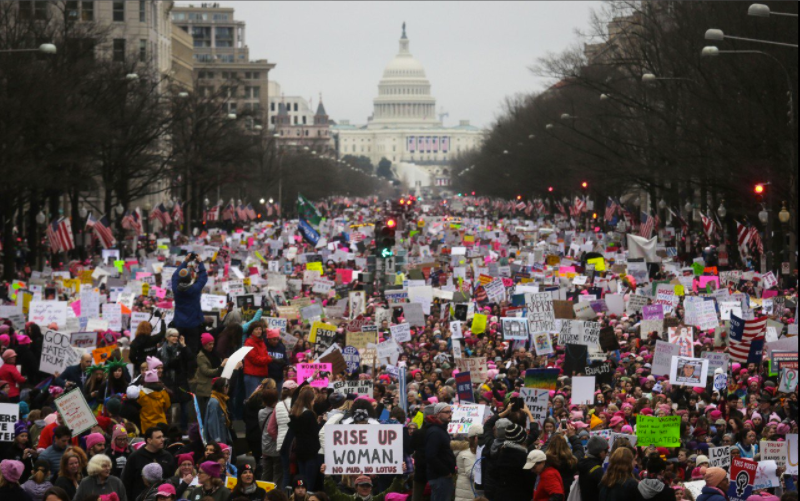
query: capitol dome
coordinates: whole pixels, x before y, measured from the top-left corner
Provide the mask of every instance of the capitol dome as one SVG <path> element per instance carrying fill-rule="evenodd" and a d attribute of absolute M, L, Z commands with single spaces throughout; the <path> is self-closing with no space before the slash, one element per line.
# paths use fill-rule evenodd
<path fill-rule="evenodd" d="M 404 22 L 402 35 L 399 44 L 399 51 L 392 61 L 384 68 L 383 76 L 378 86 L 379 94 L 374 100 L 374 112 L 368 128 L 435 127 L 442 124 L 436 120 L 436 100 L 430 93 L 431 86 L 423 66 L 409 51 L 409 40 L 406 35 Z"/>

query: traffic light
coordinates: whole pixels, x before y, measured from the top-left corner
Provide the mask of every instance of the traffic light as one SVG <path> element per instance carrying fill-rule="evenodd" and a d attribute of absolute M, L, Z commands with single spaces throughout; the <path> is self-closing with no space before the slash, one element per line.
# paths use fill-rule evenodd
<path fill-rule="evenodd" d="M 554 190 L 554 189 L 551 185 L 548 189 L 548 192 L 552 193 Z"/>
<path fill-rule="evenodd" d="M 585 182 L 582 182 L 581 186 L 584 190 L 588 188 L 588 182 L 584 181 Z"/>
<path fill-rule="evenodd" d="M 394 255 L 395 237 L 395 232 L 397 228 L 397 220 L 392 217 L 385 219 L 385 222 L 376 228 L 376 248 L 379 257 L 388 258 Z"/>
<path fill-rule="evenodd" d="M 761 195 L 764 193 L 765 189 L 764 185 L 762 184 L 757 184 L 754 189 L 754 191 L 757 195 Z"/>

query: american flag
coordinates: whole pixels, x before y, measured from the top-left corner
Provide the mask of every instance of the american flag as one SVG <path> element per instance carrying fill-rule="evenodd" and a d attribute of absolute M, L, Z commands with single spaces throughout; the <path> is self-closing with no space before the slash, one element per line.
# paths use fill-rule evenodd
<path fill-rule="evenodd" d="M 208 222 L 218 221 L 220 218 L 220 209 L 218 205 L 214 205 L 216 206 L 211 207 L 207 210 L 205 214 L 204 219 Z"/>
<path fill-rule="evenodd" d="M 174 204 L 172 211 L 172 218 L 175 223 L 179 225 L 184 223 L 184 214 L 181 202 L 177 201 Z"/>
<path fill-rule="evenodd" d="M 619 207 L 613 199 L 609 197 L 607 202 L 606 207 L 604 218 L 607 221 L 612 221 Z"/>
<path fill-rule="evenodd" d="M 547 215 L 547 208 L 543 200 L 541 199 L 537 199 L 534 203 L 536 212 L 541 216 L 546 215 Z"/>
<path fill-rule="evenodd" d="M 679 215 L 679 213 L 670 208 L 670 213 L 674 219 L 678 221 L 681 227 L 681 232 L 684 233 L 688 233 L 689 227 L 688 223 Z"/>
<path fill-rule="evenodd" d="M 152 220 L 156 219 L 160 221 L 163 227 L 168 226 L 171 222 L 171 220 L 169 212 L 166 208 L 162 202 L 155 207 L 154 207 L 149 216 L 149 219 Z"/>
<path fill-rule="evenodd" d="M 743 320 L 731 314 L 729 338 L 729 344 L 728 348 L 730 357 L 733 362 L 744 363 L 760 363 L 763 350 L 766 329 L 768 317 L 766 316 L 750 320 Z"/>
<path fill-rule="evenodd" d="M 222 220 L 226 220 L 235 221 L 236 217 L 236 212 L 234 207 L 232 203 L 229 203 L 224 209 L 222 213 Z"/>
<path fill-rule="evenodd" d="M 740 248 L 746 248 L 751 238 L 750 229 L 746 226 L 736 221 L 737 231 L 737 238 L 738 244 Z"/>
<path fill-rule="evenodd" d="M 52 252 L 66 252 L 74 249 L 75 247 L 70 220 L 64 217 L 55 220 L 48 225 L 47 231 L 47 235 Z"/>
<path fill-rule="evenodd" d="M 655 228 L 655 218 L 651 215 L 649 215 L 645 212 L 641 212 L 641 223 L 639 232 L 641 236 L 645 238 L 650 239 Z"/>
<path fill-rule="evenodd" d="M 574 205 L 579 214 L 587 211 L 587 203 L 585 199 L 582 199 L 576 196 L 575 200 Z"/>
<path fill-rule="evenodd" d="M 248 218 L 248 213 L 244 205 L 242 204 L 241 204 L 236 207 L 236 218 L 241 221 L 247 221 L 249 217 Z"/>
<path fill-rule="evenodd" d="M 710 239 L 714 238 L 717 232 L 717 228 L 716 224 L 713 219 L 709 218 L 701 212 L 700 214 L 703 227 L 705 234 Z"/>
<path fill-rule="evenodd" d="M 87 219 L 86 226 L 91 228 L 103 247 L 103 248 L 108 249 L 113 247 L 116 245 L 116 241 L 110 228 L 110 224 L 107 217 L 103 216 L 99 219 L 94 218 L 93 214 L 90 213 Z"/>
<path fill-rule="evenodd" d="M 627 224 L 628 224 L 632 229 L 635 223 L 633 217 L 633 215 L 628 209 L 623 206 L 621 206 L 621 208 L 622 214 Z"/>
<path fill-rule="evenodd" d="M 525 209 L 526 205 L 522 200 L 515 205 L 515 209 L 518 211 Z"/>
<path fill-rule="evenodd" d="M 141 234 L 143 228 L 142 221 L 142 217 L 139 209 L 138 208 L 132 211 L 126 211 L 122 219 L 121 223 L 123 228 L 129 230 L 134 231 L 136 235 Z"/>
<path fill-rule="evenodd" d="M 247 215 L 251 220 L 255 220 L 257 217 L 257 215 L 251 203 L 246 206 Z"/>
<path fill-rule="evenodd" d="M 556 207 L 561 214 L 565 216 L 567 215 L 567 212 L 562 202 L 561 201 L 557 201 L 556 203 Z"/>
<path fill-rule="evenodd" d="M 529 201 L 528 201 L 525 210 L 526 217 L 527 215 L 529 218 L 532 213 L 534 208 L 533 204 Z"/>
<path fill-rule="evenodd" d="M 750 246 L 756 248 L 759 254 L 764 254 L 764 246 L 760 234 L 755 226 L 752 226 L 749 231 L 750 233 Z"/>
<path fill-rule="evenodd" d="M 273 207 L 271 204 L 267 204 L 266 207 L 266 213 L 267 217 L 272 217 L 273 213 Z"/>

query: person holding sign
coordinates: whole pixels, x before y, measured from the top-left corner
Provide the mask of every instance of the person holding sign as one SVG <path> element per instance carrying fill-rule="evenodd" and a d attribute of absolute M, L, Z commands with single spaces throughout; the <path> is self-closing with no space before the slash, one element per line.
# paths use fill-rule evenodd
<path fill-rule="evenodd" d="M 208 281 L 208 277 L 204 264 L 198 255 L 191 252 L 172 274 L 172 289 L 175 301 L 175 314 L 173 320 L 173 326 L 177 328 L 191 350 L 196 354 L 200 348 L 200 337 L 204 323 L 204 319 L 200 302 L 203 289 Z M 196 275 L 190 268 L 190 263 L 196 263 Z"/>
<path fill-rule="evenodd" d="M 263 379 L 269 376 L 269 366 L 272 360 L 268 352 L 267 346 L 263 338 L 266 327 L 265 323 L 259 320 L 250 324 L 247 332 L 248 336 L 243 346 L 253 348 L 245 355 L 244 362 L 244 375 L 245 395 L 252 395 Z"/>

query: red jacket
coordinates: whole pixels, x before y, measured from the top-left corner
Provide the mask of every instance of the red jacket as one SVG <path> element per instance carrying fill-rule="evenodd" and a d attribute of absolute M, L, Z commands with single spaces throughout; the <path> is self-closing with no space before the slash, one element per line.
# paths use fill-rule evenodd
<path fill-rule="evenodd" d="M 17 383 L 24 383 L 27 379 L 20 374 L 15 365 L 9 364 L 4 364 L 0 369 L 0 379 L 9 383 L 8 396 L 12 398 L 20 396 L 20 390 Z"/>
<path fill-rule="evenodd" d="M 244 357 L 244 374 L 249 376 L 268 377 L 268 365 L 272 360 L 268 352 L 266 344 L 263 338 L 255 338 L 251 336 L 245 340 L 244 346 L 254 348 Z"/>
<path fill-rule="evenodd" d="M 564 495 L 564 491 L 563 482 L 560 474 L 557 469 L 547 466 L 542 472 L 539 478 L 538 483 L 533 496 L 533 501 L 548 501 L 551 496 L 559 494 Z"/>

